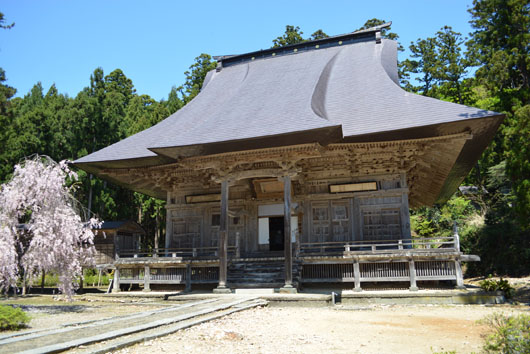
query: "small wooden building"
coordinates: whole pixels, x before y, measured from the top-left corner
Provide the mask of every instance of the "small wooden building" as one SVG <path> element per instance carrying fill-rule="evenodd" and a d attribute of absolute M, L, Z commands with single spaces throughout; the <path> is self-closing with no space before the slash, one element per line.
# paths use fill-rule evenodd
<path fill-rule="evenodd" d="M 207 75 L 200 94 L 186 106 L 157 125 L 76 161 L 76 166 L 115 183 L 167 201 L 165 248 L 142 257 L 120 257 L 116 262 L 116 290 L 120 283 L 141 283 L 147 291 L 151 284 L 216 283 L 218 292 L 241 286 L 275 286 L 291 292 L 300 284 L 316 282 L 352 282 L 354 289 L 361 291 L 361 282 L 388 281 L 409 281 L 411 290 L 417 289 L 417 280 L 452 280 L 463 286 L 460 262 L 479 259 L 461 253 L 457 236 L 448 238 L 411 239 L 409 208 L 444 201 L 453 194 L 491 140 L 503 118 L 501 114 L 412 94 L 401 89 L 398 80 L 396 42 L 380 38 L 383 26 L 338 36 L 239 55 L 217 57 L 218 67 Z"/>
<path fill-rule="evenodd" d="M 135 253 L 140 249 L 141 239 L 146 234 L 142 227 L 137 223 L 132 221 L 104 221 L 100 229 L 95 229 L 94 245 L 96 250 L 96 266 L 101 268 L 113 266 L 117 254 L 121 252 L 126 252 Z"/>

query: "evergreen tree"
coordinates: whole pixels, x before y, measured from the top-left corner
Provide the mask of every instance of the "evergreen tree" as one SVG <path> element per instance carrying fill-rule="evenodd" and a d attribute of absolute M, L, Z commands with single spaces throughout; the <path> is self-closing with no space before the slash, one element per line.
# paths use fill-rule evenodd
<path fill-rule="evenodd" d="M 303 37 L 302 38 L 303 33 L 300 29 L 300 27 L 296 26 L 286 25 L 285 33 L 281 36 L 280 36 L 273 40 L 273 44 L 272 48 L 277 48 L 289 45 L 300 43 L 305 41 Z"/>
<path fill-rule="evenodd" d="M 283 35 L 273 39 L 273 44 L 272 48 L 277 48 L 285 46 L 290 45 L 296 44 L 311 40 L 316 40 L 330 37 L 326 33 L 319 29 L 312 34 L 309 38 L 305 39 L 303 37 L 303 32 L 301 31 L 299 26 L 286 25 L 285 31 Z"/>

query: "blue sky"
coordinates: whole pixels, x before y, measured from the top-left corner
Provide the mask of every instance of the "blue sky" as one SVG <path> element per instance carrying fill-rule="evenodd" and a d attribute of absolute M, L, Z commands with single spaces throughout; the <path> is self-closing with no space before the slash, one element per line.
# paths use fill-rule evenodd
<path fill-rule="evenodd" d="M 16 22 L 14 29 L 0 31 L 0 65 L 6 72 L 9 85 L 18 89 L 17 96 L 23 96 L 40 80 L 46 91 L 54 82 L 60 92 L 74 96 L 89 83 L 89 77 L 95 68 L 102 67 L 106 74 L 119 67 L 132 80 L 138 93 L 147 94 L 158 100 L 166 97 L 173 85 L 181 85 L 184 80 L 184 73 L 200 53 L 207 53 L 212 55 L 237 54 L 271 47 L 273 39 L 283 34 L 286 24 L 299 26 L 306 36 L 321 28 L 330 36 L 350 32 L 362 26 L 367 19 L 378 18 L 393 22 L 392 31 L 399 35 L 401 43 L 406 47 L 415 39 L 431 36 L 445 24 L 466 35 L 471 31 L 467 9 L 471 6 L 471 0 L 351 1 L 229 1 L 176 1 L 94 0 L 78 1 L 56 0 L 3 0 L 0 7 L 8 23 Z M 401 53 L 400 60 L 408 55 Z"/>

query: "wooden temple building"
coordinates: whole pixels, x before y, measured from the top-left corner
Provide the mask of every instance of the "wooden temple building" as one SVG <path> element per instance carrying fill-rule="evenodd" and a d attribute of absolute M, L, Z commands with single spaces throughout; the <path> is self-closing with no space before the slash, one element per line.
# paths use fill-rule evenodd
<path fill-rule="evenodd" d="M 215 292 L 226 292 L 238 287 L 276 287 L 283 291 L 295 291 L 298 286 L 310 283 L 351 282 L 353 289 L 360 291 L 362 282 L 394 281 L 409 282 L 411 291 L 417 289 L 417 282 L 428 280 L 453 280 L 460 288 L 463 284 L 461 261 L 479 260 L 477 256 L 462 254 L 457 236 L 446 238 L 411 239 L 409 208 L 443 202 L 453 194 L 491 140 L 503 118 L 501 114 L 412 94 L 399 88 L 396 42 L 380 38 L 385 25 L 343 35 L 239 55 L 217 57 L 218 68 L 208 73 L 200 94 L 183 108 L 155 126 L 75 161 L 78 167 L 120 185 L 167 201 L 167 222 L 164 248 L 152 250 L 121 250 L 114 264 L 116 268 L 114 289 L 119 290 L 120 284 L 140 284 L 148 291 L 152 284 L 216 284 Z"/>
<path fill-rule="evenodd" d="M 94 229 L 94 244 L 96 253 L 95 256 L 96 268 L 106 269 L 110 269 L 114 268 L 114 262 L 118 253 L 122 250 L 140 250 L 141 238 L 145 237 L 146 233 L 140 225 L 133 221 L 104 221 L 98 229 Z"/>

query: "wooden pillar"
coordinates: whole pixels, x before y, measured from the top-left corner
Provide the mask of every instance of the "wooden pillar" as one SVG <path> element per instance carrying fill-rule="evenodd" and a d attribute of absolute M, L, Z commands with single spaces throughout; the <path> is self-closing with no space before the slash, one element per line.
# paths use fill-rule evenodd
<path fill-rule="evenodd" d="M 463 274 L 460 260 L 456 259 L 458 260 L 455 260 L 455 269 L 456 283 L 456 287 L 457 289 L 461 289 L 463 290 L 467 288 L 464 285 L 463 278 Z"/>
<path fill-rule="evenodd" d="M 354 276 L 354 289 L 352 289 L 356 292 L 360 292 L 362 291 L 360 279 L 360 268 L 359 261 L 356 259 L 355 259 L 353 264 Z"/>
<path fill-rule="evenodd" d="M 119 269 L 117 266 L 114 271 L 113 287 L 112 292 L 115 293 L 120 292 L 120 284 L 119 273 Z"/>
<path fill-rule="evenodd" d="M 186 265 L 186 272 L 185 287 L 185 291 L 187 292 L 191 292 L 191 279 L 192 275 L 191 264 L 189 263 L 187 264 Z"/>
<path fill-rule="evenodd" d="M 364 240 L 363 239 L 363 235 L 361 226 L 362 224 L 362 217 L 360 209 L 360 200 L 358 197 L 354 197 L 352 203 L 352 210 L 351 217 L 353 225 L 352 228 L 353 236 L 353 240 L 358 241 Z"/>
<path fill-rule="evenodd" d="M 169 253 L 166 249 L 170 248 L 172 233 L 173 233 L 172 226 L 173 226 L 172 221 L 172 217 L 171 192 L 169 191 L 167 192 L 166 213 L 166 229 L 165 238 L 164 242 L 166 250 L 165 255 L 167 257 Z"/>
<path fill-rule="evenodd" d="M 144 268 L 144 287 L 143 291 L 147 292 L 151 291 L 150 286 L 150 269 L 149 265 L 145 265 Z"/>
<path fill-rule="evenodd" d="M 402 200 L 400 212 L 401 223 L 401 227 L 402 239 L 407 240 L 411 240 L 410 219 L 409 205 L 408 198 L 408 192 L 402 192 Z M 401 173 L 400 178 L 400 182 L 401 188 L 407 188 L 406 175 L 405 173 Z"/>
<path fill-rule="evenodd" d="M 291 223 L 291 178 L 292 177 L 288 176 L 283 177 L 284 189 L 284 247 L 285 269 L 285 283 L 283 288 L 282 288 L 284 292 L 296 292 L 296 288 L 293 288 L 292 265 L 292 254 L 291 231 L 292 230 Z"/>
<path fill-rule="evenodd" d="M 117 237 L 117 232 L 115 232 L 113 233 L 113 237 L 114 255 L 114 260 L 118 260 L 119 258 L 119 249 Z"/>
<path fill-rule="evenodd" d="M 412 291 L 417 291 L 419 290 L 417 286 L 416 279 L 416 275 L 415 264 L 413 259 L 412 258 L 409 262 L 409 268 L 410 282 L 410 286 L 409 290 Z"/>
<path fill-rule="evenodd" d="M 228 212 L 229 186 L 229 181 L 225 179 L 221 184 L 221 199 L 220 222 L 218 249 L 219 259 L 219 280 L 218 287 L 213 291 L 220 293 L 226 293 L 231 291 L 227 286 L 227 254 L 228 232 L 228 223 L 229 219 Z"/>

